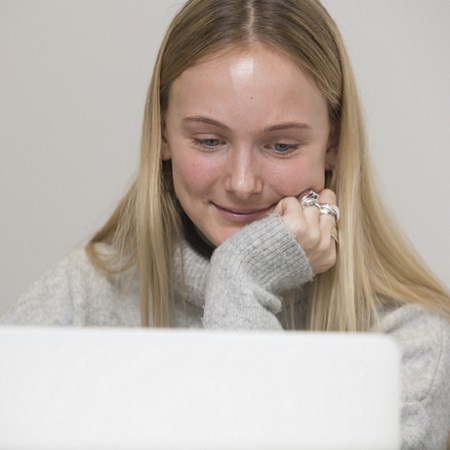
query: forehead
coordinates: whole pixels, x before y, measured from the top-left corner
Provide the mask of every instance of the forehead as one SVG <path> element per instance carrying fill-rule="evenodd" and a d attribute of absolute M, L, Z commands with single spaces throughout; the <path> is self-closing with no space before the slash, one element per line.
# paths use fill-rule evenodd
<path fill-rule="evenodd" d="M 217 115 L 226 115 L 245 122 L 249 119 L 246 114 L 257 120 L 265 117 L 269 120 L 276 120 L 287 115 L 327 115 L 326 103 L 312 76 L 295 61 L 277 49 L 263 45 L 259 45 L 248 48 L 239 48 L 220 53 L 209 59 L 187 69 L 175 80 L 169 93 L 169 111 L 176 115 L 197 113 Z"/>
<path fill-rule="evenodd" d="M 294 72 L 300 72 L 313 84 L 315 84 L 313 77 L 303 66 L 300 61 L 296 60 L 284 52 L 273 46 L 260 43 L 255 43 L 250 45 L 227 48 L 217 50 L 207 57 L 184 70 L 175 81 L 181 78 L 187 78 L 187 76 L 209 78 L 209 73 L 216 71 L 220 71 L 221 75 L 240 76 L 244 75 L 251 76 L 258 76 L 263 68 L 271 70 L 272 77 L 280 76 L 285 77 Z"/>

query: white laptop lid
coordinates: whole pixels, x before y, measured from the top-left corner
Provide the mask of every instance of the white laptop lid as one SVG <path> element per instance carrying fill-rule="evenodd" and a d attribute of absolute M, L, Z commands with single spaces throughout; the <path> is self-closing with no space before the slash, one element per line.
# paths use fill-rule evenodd
<path fill-rule="evenodd" d="M 319 449 L 346 450 L 399 449 L 400 356 L 398 347 L 390 338 L 377 334 L 334 334 L 287 332 L 213 332 L 202 330 L 146 330 L 142 329 L 0 328 L 0 449 L 62 450 L 67 449 L 247 450 Z"/>

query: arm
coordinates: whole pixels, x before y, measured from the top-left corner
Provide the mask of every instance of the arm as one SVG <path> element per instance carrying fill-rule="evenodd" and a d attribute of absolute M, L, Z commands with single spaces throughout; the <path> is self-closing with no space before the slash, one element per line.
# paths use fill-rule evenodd
<path fill-rule="evenodd" d="M 335 243 L 331 236 L 331 231 L 335 223 L 334 217 L 321 215 L 316 207 L 303 208 L 297 197 L 286 197 L 281 200 L 275 208 L 273 216 L 253 223 L 236 233 L 217 248 L 212 257 L 205 298 L 204 328 L 256 329 L 277 329 L 282 327 L 274 315 L 281 311 L 281 301 L 278 296 L 281 292 L 296 288 L 311 280 L 315 274 L 324 272 L 334 265 L 336 260 L 336 250 Z M 332 191 L 325 189 L 320 194 L 320 202 L 336 203 L 336 197 Z"/>
<path fill-rule="evenodd" d="M 419 449 L 445 449 L 448 435 L 450 431 L 450 323 L 443 318 L 420 307 L 410 304 L 401 307 L 385 315 L 382 320 L 383 331 L 392 335 L 396 338 L 400 345 L 402 353 L 402 406 L 401 417 L 402 449 L 408 450 Z"/>
<path fill-rule="evenodd" d="M 241 329 L 279 329 L 282 328 L 275 315 L 281 311 L 282 306 L 279 294 L 292 288 L 298 287 L 312 279 L 313 275 L 309 262 L 304 252 L 277 214 L 260 221 L 254 222 L 235 234 L 216 249 L 212 257 L 210 271 L 206 286 L 204 319 L 204 328 Z"/>

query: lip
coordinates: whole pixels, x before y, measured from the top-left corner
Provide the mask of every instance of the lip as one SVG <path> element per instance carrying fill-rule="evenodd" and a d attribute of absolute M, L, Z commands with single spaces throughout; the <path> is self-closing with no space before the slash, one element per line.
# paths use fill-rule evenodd
<path fill-rule="evenodd" d="M 247 208 L 229 207 L 225 207 L 212 203 L 220 215 L 222 217 L 228 221 L 238 223 L 249 223 L 262 218 L 266 217 L 273 209 L 274 205 L 267 207 L 259 209 Z"/>

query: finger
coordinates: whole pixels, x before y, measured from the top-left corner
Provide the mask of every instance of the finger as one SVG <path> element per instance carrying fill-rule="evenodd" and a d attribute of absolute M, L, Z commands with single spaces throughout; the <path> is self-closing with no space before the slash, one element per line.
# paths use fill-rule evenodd
<path fill-rule="evenodd" d="M 327 252 L 319 257 L 315 258 L 313 263 L 311 265 L 314 274 L 318 274 L 323 273 L 327 271 L 333 267 L 336 263 L 337 257 L 337 253 L 336 246 L 334 243 Z M 311 258 L 310 261 L 311 263 Z"/>
<path fill-rule="evenodd" d="M 303 213 L 307 226 L 308 233 L 304 237 L 303 243 L 305 247 L 310 248 L 316 245 L 319 241 L 321 237 L 320 220 L 320 213 L 318 205 L 317 206 L 311 205 L 303 208 Z"/>
<path fill-rule="evenodd" d="M 308 225 L 317 227 L 319 222 L 319 216 L 320 214 L 318 200 L 314 199 L 308 199 L 308 195 L 314 194 L 315 196 L 319 196 L 313 190 L 309 189 L 300 194 L 297 198 L 303 210 L 303 213 L 307 221 Z M 307 198 L 310 203 L 303 201 Z"/>
<path fill-rule="evenodd" d="M 336 204 L 337 200 L 336 198 L 336 194 L 332 190 L 328 189 L 323 189 L 322 191 L 318 192 L 319 197 L 318 199 L 319 203 L 325 203 Z"/>
<path fill-rule="evenodd" d="M 279 214 L 281 218 L 290 232 L 294 236 L 296 240 L 300 243 L 299 239 L 302 237 L 308 228 L 308 225 L 305 219 L 304 212 L 299 202 L 296 197 L 285 197 L 279 201 L 275 208 L 273 212 L 275 214 Z"/>
<path fill-rule="evenodd" d="M 326 235 L 330 235 L 332 230 L 336 225 L 336 217 L 332 214 L 320 214 L 320 228 L 324 231 Z M 337 203 L 336 194 L 332 190 L 328 189 L 323 189 L 319 194 L 319 198 L 318 200 L 320 204 L 325 204 L 336 205 Z"/>
<path fill-rule="evenodd" d="M 331 235 L 331 230 L 336 227 L 336 219 L 334 215 L 330 214 L 324 214 L 319 212 L 319 225 L 321 232 L 327 235 Z"/>
<path fill-rule="evenodd" d="M 336 246 L 338 241 L 338 237 L 336 223 L 336 217 L 331 214 L 321 214 L 319 219 L 321 235 L 321 242 L 320 246 L 323 252 L 328 254 L 330 267 L 335 264 L 337 251 Z M 337 201 L 335 193 L 329 189 L 325 189 L 319 193 L 319 198 L 318 200 L 320 204 L 327 203 L 331 205 L 336 205 Z"/>
<path fill-rule="evenodd" d="M 308 226 L 308 232 L 307 241 L 304 241 L 305 245 L 310 248 L 321 244 L 322 235 L 325 234 L 325 237 L 329 232 L 328 227 L 325 227 L 325 232 L 320 225 L 321 221 L 321 216 L 319 203 L 320 195 L 315 193 L 316 192 L 310 190 L 305 193 L 301 194 L 300 202 L 303 208 L 304 215 Z M 313 193 L 319 198 L 309 203 L 307 202 L 303 202 L 305 198 L 303 195 L 307 195 Z M 323 193 L 323 197 L 333 199 L 333 191 Z"/>
<path fill-rule="evenodd" d="M 295 202 L 293 197 L 283 197 L 278 203 L 275 207 L 273 211 L 273 214 L 277 214 L 281 216 L 283 216 L 286 214 L 291 213 L 291 209 L 295 209 Z"/>
<path fill-rule="evenodd" d="M 317 194 L 319 195 L 318 202 L 320 204 L 325 204 L 327 203 L 333 205 L 337 205 L 337 200 L 336 195 L 332 190 L 328 189 L 324 189 Z"/>

